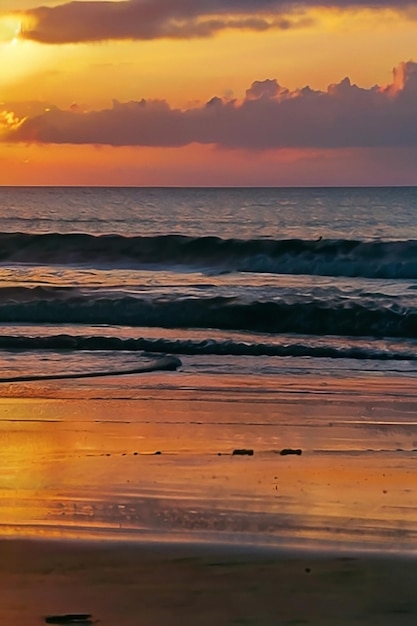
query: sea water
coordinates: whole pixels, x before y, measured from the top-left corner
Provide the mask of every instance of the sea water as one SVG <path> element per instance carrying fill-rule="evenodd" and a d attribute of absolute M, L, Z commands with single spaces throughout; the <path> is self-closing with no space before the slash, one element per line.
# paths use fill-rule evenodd
<path fill-rule="evenodd" d="M 142 353 L 179 355 L 188 371 L 256 374 L 292 371 L 344 372 L 369 370 L 414 374 L 417 370 L 417 188 L 220 188 L 4 188 L 0 188 L 0 357 L 3 376 L 88 371 L 134 364 Z"/>

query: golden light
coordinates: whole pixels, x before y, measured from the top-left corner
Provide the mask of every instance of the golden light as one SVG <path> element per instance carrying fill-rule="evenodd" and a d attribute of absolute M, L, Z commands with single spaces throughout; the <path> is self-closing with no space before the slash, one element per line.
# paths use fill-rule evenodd
<path fill-rule="evenodd" d="M 19 22 L 16 27 L 14 36 L 11 41 L 10 44 L 10 45 L 14 46 L 18 43 L 22 28 L 22 26 L 21 22 Z"/>
<path fill-rule="evenodd" d="M 23 37 L 24 25 L 19 16 L 8 16 L 4 17 L 0 17 L 0 64 L 1 68 L 0 83 L 0 87 L 19 82 L 24 78 L 38 70 L 43 65 L 47 56 L 47 51 L 40 46 L 30 41 L 26 41 Z"/>
<path fill-rule="evenodd" d="M 4 16 L 0 18 L 0 45 L 15 45 L 17 42 L 20 36 L 22 28 L 21 20 L 16 16 Z"/>
<path fill-rule="evenodd" d="M 0 133 L 5 130 L 5 132 L 17 129 L 25 120 L 27 118 L 19 118 L 14 112 L 5 110 L 0 111 Z"/>

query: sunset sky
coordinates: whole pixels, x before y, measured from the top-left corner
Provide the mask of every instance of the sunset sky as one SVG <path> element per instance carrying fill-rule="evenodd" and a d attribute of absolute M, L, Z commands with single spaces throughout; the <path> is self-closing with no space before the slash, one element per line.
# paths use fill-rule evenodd
<path fill-rule="evenodd" d="M 417 185 L 417 1 L 395 0 L 124 0 L 114 1 L 0 0 L 0 185 L 253 185 L 257 186 L 360 185 Z"/>

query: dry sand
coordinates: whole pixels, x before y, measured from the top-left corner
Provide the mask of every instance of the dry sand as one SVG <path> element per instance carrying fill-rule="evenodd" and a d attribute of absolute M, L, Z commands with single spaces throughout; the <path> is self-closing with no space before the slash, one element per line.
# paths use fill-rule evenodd
<path fill-rule="evenodd" d="M 82 624 L 97 623 L 110 626 L 229 625 L 271 625 L 292 624 L 403 626 L 416 624 L 417 604 L 415 589 L 417 577 L 417 563 L 413 560 L 380 558 L 361 556 L 325 556 L 278 553 L 274 551 L 237 550 L 229 547 L 185 546 L 141 544 L 94 544 L 18 541 L 2 540 L 0 544 L 0 584 L 1 588 L 0 623 L 5 626 L 34 626 L 44 624 L 47 616 L 85 613 L 92 616 Z"/>

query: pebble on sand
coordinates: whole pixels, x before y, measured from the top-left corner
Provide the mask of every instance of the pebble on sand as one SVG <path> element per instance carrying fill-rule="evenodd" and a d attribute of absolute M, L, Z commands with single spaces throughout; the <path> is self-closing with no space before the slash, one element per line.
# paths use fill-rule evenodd
<path fill-rule="evenodd" d="M 297 449 L 285 448 L 280 451 L 280 455 L 284 456 L 287 455 L 296 455 L 300 456 L 302 454 L 302 450 L 301 449 Z"/>
<path fill-rule="evenodd" d="M 232 455 L 244 455 L 253 456 L 254 452 L 254 450 L 252 449 L 234 449 Z"/>

